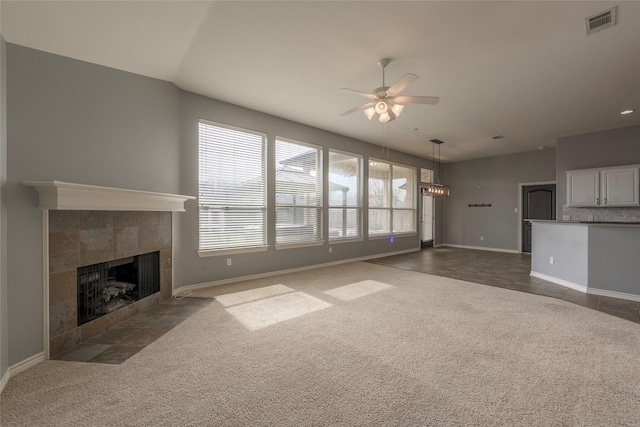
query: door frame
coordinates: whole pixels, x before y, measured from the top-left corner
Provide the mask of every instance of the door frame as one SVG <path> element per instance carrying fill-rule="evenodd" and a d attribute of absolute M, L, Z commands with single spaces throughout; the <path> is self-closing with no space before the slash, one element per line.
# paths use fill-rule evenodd
<path fill-rule="evenodd" d="M 436 211 L 435 206 L 436 202 L 435 197 L 426 195 L 424 193 L 425 187 L 421 186 L 420 191 L 420 207 L 419 230 L 419 236 L 420 248 L 422 248 L 425 241 L 422 240 L 424 224 L 424 201 L 423 203 L 424 197 L 432 197 L 431 222 L 431 233 L 432 237 L 431 241 L 434 248 L 435 246 L 435 219 Z"/>
<path fill-rule="evenodd" d="M 518 184 L 518 217 L 517 221 L 518 234 L 518 253 L 523 254 L 528 254 L 522 251 L 522 216 L 523 204 L 522 195 L 523 187 L 527 186 L 538 185 L 546 185 L 555 184 L 557 189 L 557 181 L 541 181 L 537 182 L 527 182 Z M 557 190 L 556 192 L 556 204 L 557 202 Z"/>

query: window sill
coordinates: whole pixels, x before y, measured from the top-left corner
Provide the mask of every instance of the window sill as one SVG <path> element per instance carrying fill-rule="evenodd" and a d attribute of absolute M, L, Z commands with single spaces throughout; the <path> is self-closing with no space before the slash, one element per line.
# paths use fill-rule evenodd
<path fill-rule="evenodd" d="M 236 248 L 232 249 L 210 250 L 198 250 L 197 253 L 200 258 L 209 257 L 228 255 L 258 252 L 263 252 L 268 250 L 269 246 L 257 246 L 259 247 Z"/>
<path fill-rule="evenodd" d="M 334 244 L 357 242 L 365 241 L 364 240 L 364 238 L 360 236 L 361 237 L 351 237 L 339 238 L 329 239 L 329 244 L 333 245 Z"/>
<path fill-rule="evenodd" d="M 324 245 L 325 241 L 321 240 L 319 241 L 309 242 L 287 243 L 276 244 L 275 247 L 276 250 L 291 249 L 307 247 L 313 247 L 320 246 Z"/>
<path fill-rule="evenodd" d="M 390 235 L 391 236 L 395 239 L 395 238 L 399 238 L 408 237 L 418 236 L 418 232 L 410 232 L 406 233 L 395 233 L 379 234 L 367 236 L 369 240 L 375 240 L 388 239 Z"/>

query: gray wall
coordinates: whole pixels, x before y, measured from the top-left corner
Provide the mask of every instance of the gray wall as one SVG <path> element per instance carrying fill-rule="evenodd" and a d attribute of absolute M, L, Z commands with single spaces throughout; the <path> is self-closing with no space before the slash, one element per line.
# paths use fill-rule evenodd
<path fill-rule="evenodd" d="M 558 138 L 557 145 L 557 160 L 556 164 L 557 184 L 557 217 L 562 219 L 562 209 L 566 201 L 566 170 L 595 168 L 636 164 L 640 164 L 640 125 L 636 125 L 610 130 L 567 137 Z M 579 208 L 570 208 L 574 211 Z"/>
<path fill-rule="evenodd" d="M 197 202 L 189 202 L 186 213 L 177 215 L 178 228 L 174 236 L 175 248 L 175 288 L 234 278 L 283 270 L 396 251 L 415 249 L 419 247 L 419 236 L 397 237 L 391 245 L 384 239 L 374 239 L 355 242 L 332 244 L 332 254 L 328 249 L 329 245 L 291 249 L 276 250 L 273 246 L 273 235 L 268 236 L 270 248 L 265 252 L 199 258 L 196 252 L 198 248 L 198 215 Z M 328 148 L 364 155 L 365 174 L 368 156 L 416 167 L 432 168 L 432 161 L 398 152 L 384 151 L 381 147 L 236 106 L 187 92 L 182 92 L 181 97 L 182 127 L 181 192 L 190 195 L 198 195 L 198 122 L 200 118 L 267 133 L 269 148 L 273 147 L 276 135 L 321 146 L 325 149 L 324 158 L 328 158 Z M 225 260 L 232 257 L 232 266 L 227 266 Z M 326 211 L 322 223 L 327 224 Z M 367 222 L 365 216 L 363 225 L 366 231 Z M 325 177 L 329 165 L 325 164 Z M 274 191 L 268 191 L 271 198 Z M 273 211 L 268 217 L 274 217 Z M 365 198 L 364 206 L 368 205 Z"/>
<path fill-rule="evenodd" d="M 556 170 L 555 149 L 548 149 L 502 156 L 450 163 L 445 165 L 444 183 L 451 186 L 451 196 L 444 202 L 444 242 L 449 244 L 518 251 L 518 213 L 514 212 L 515 208 L 521 209 L 518 205 L 520 183 L 555 181 Z M 491 207 L 469 207 L 468 204 L 491 204 Z M 481 235 L 485 240 L 480 240 Z"/>
<path fill-rule="evenodd" d="M 179 90 L 172 84 L 14 45 L 7 43 L 7 90 L 8 174 L 7 184 L 8 228 L 9 302 L 9 364 L 13 365 L 43 351 L 43 325 L 42 212 L 37 209 L 37 191 L 19 184 L 25 180 L 53 180 L 172 193 L 179 193 Z"/>
<path fill-rule="evenodd" d="M 7 166 L 6 155 L 7 149 L 6 126 L 6 45 L 4 39 L 0 33 L 0 379 L 2 379 L 8 370 L 9 366 L 9 356 L 8 303 L 7 290 L 8 286 L 7 275 L 7 211 L 6 196 Z"/>
<path fill-rule="evenodd" d="M 197 195 L 198 186 L 197 155 L 197 120 L 202 118 L 266 132 L 272 145 L 276 135 L 361 154 L 413 166 L 432 168 L 432 161 L 397 152 L 387 153 L 380 147 L 182 91 L 172 84 L 7 43 L 7 184 L 8 260 L 8 317 L 8 366 L 13 365 L 43 351 L 43 328 L 42 213 L 36 208 L 38 196 L 34 189 L 19 184 L 26 180 L 52 180 L 171 193 Z M 333 253 L 329 254 L 327 246 L 277 251 L 273 249 L 259 254 L 233 255 L 233 267 L 226 267 L 226 257 L 198 258 L 198 213 L 196 201 L 186 203 L 187 212 L 175 214 L 175 287 L 208 282 L 388 252 L 419 248 L 419 236 L 397 238 L 392 245 L 382 239 L 333 245 Z"/>

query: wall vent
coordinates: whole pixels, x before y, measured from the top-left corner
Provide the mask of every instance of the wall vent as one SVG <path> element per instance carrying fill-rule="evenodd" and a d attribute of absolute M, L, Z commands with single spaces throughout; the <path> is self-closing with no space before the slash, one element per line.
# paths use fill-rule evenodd
<path fill-rule="evenodd" d="M 617 24 L 616 13 L 616 7 L 607 10 L 589 17 L 585 18 L 586 29 L 587 35 L 609 28 Z"/>

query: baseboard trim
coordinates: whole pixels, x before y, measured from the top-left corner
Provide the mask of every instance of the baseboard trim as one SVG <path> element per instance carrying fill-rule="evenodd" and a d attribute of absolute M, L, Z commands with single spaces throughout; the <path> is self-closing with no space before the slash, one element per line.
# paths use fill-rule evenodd
<path fill-rule="evenodd" d="M 10 369 L 7 369 L 7 370 L 4 375 L 0 380 L 0 394 L 1 394 L 8 382 L 10 378 Z"/>
<path fill-rule="evenodd" d="M 14 377 L 20 373 L 25 371 L 38 364 L 45 360 L 45 356 L 44 352 L 40 352 L 14 365 L 10 366 L 5 374 L 0 381 L 0 393 L 2 393 L 10 378 Z"/>
<path fill-rule="evenodd" d="M 581 292 L 590 294 L 634 301 L 640 302 L 640 295 L 601 289 L 591 287 L 577 284 L 575 283 L 533 271 L 530 272 L 531 277 L 532 276 L 570 288 Z"/>
<path fill-rule="evenodd" d="M 640 295 L 634 294 L 630 294 L 621 292 L 606 290 L 594 288 L 588 288 L 587 293 L 596 295 L 616 298 L 634 301 L 640 302 Z"/>
<path fill-rule="evenodd" d="M 530 276 L 536 277 L 544 280 L 564 286 L 584 293 L 588 293 L 588 287 L 583 285 L 578 284 L 562 279 L 540 273 L 539 272 L 531 271 Z"/>
<path fill-rule="evenodd" d="M 183 295 L 188 292 L 213 286 L 217 286 L 234 283 L 247 280 L 259 279 L 278 275 L 298 272 L 333 266 L 352 262 L 363 261 L 389 256 L 402 254 L 420 251 L 420 247 L 403 250 L 354 258 L 344 259 L 331 262 L 275 271 L 231 278 L 197 284 L 182 286 L 173 290 L 173 295 Z"/>
<path fill-rule="evenodd" d="M 9 370 L 10 376 L 13 377 L 22 372 L 27 370 L 36 365 L 44 361 L 45 360 L 45 356 L 44 352 L 39 352 L 41 353 L 36 354 L 10 367 Z"/>
<path fill-rule="evenodd" d="M 480 250 L 497 252 L 508 253 L 514 253 L 518 254 L 521 252 L 517 250 L 502 249 L 498 248 L 482 247 L 475 246 L 461 245 L 444 243 L 440 245 L 437 246 L 440 247 L 449 247 L 465 249 Z"/>

